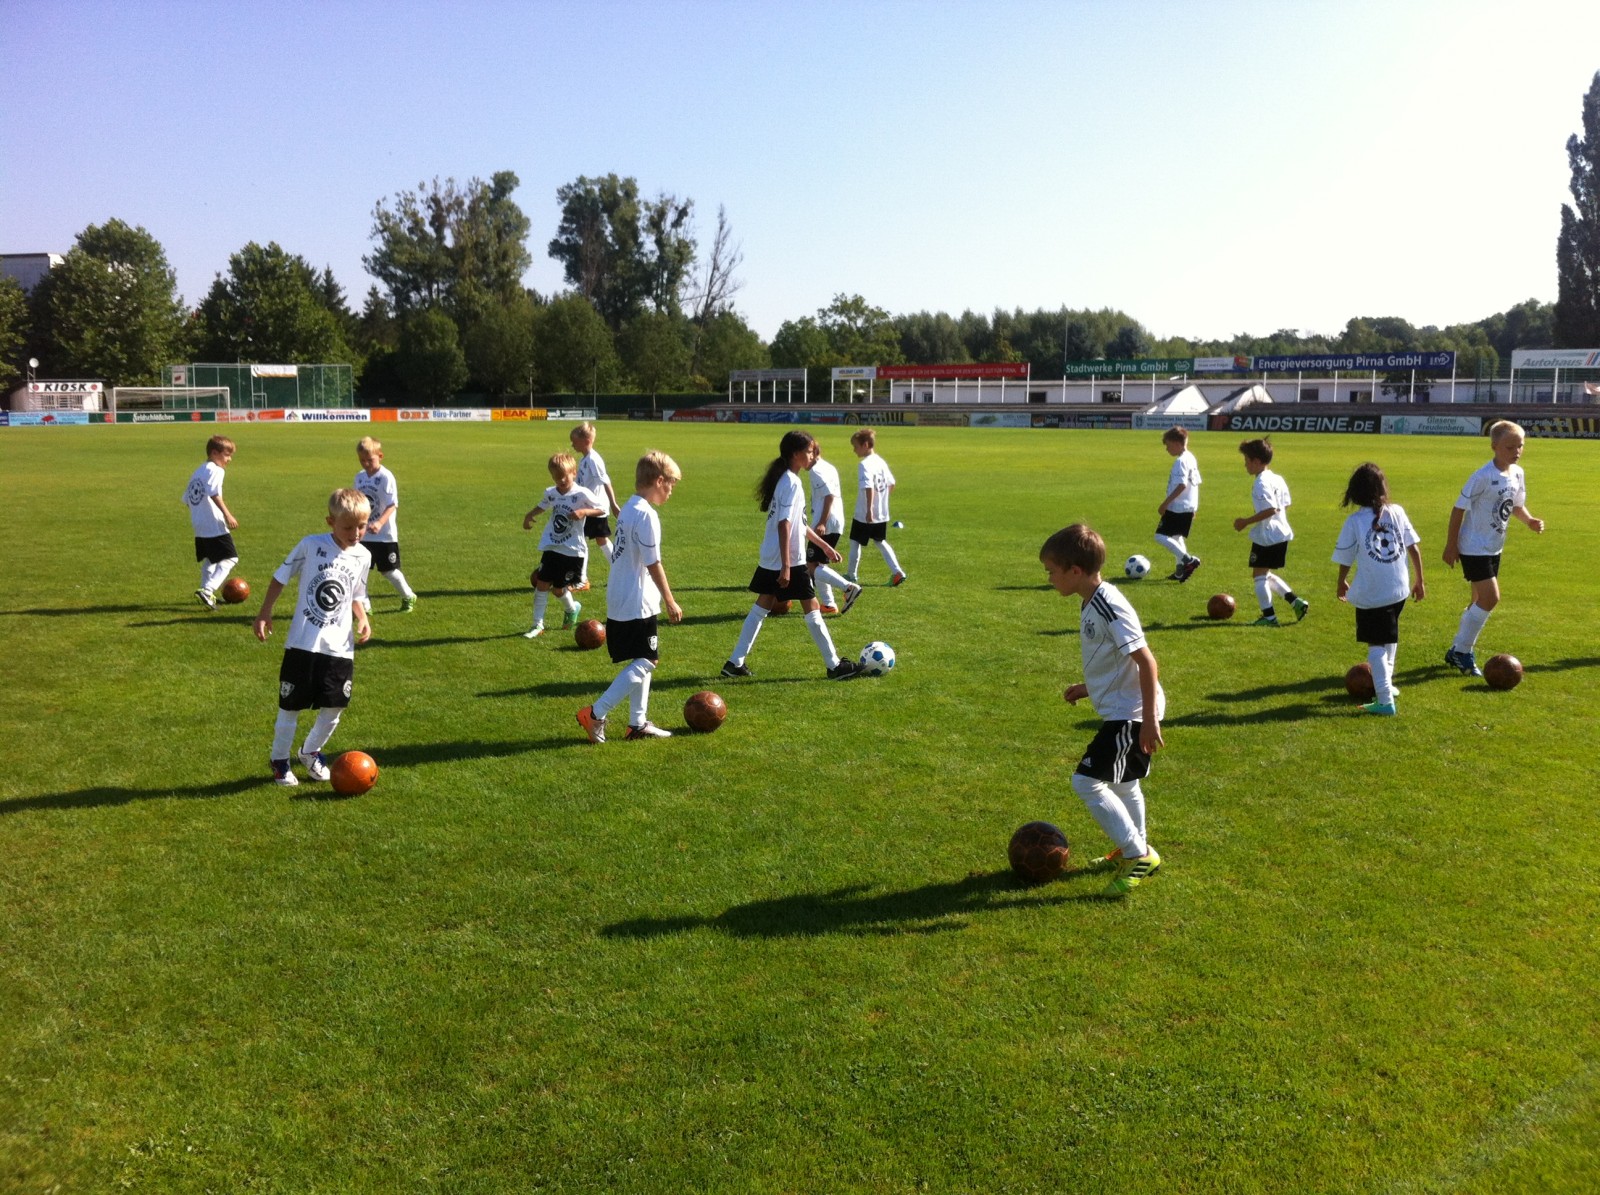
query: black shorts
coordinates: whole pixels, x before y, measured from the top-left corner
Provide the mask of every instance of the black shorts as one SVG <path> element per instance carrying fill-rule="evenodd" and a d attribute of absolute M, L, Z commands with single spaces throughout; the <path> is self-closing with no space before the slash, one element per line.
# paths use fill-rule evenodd
<path fill-rule="evenodd" d="M 1285 563 L 1289 540 L 1277 544 L 1263 545 L 1252 543 L 1248 564 L 1253 568 L 1282 568 Z"/>
<path fill-rule="evenodd" d="M 819 548 L 808 538 L 806 542 L 806 564 L 824 564 L 829 562 Z M 831 546 L 836 547 L 841 536 L 839 532 L 823 533 L 821 537 Z"/>
<path fill-rule="evenodd" d="M 1497 554 L 1485 556 L 1475 556 L 1463 555 L 1459 557 L 1463 575 L 1470 583 L 1498 578 L 1501 555 Z"/>
<path fill-rule="evenodd" d="M 657 616 L 650 616 L 636 620 L 613 620 L 608 618 L 606 622 L 606 644 L 613 662 L 618 663 L 642 658 L 655 662 L 659 660 Z"/>
<path fill-rule="evenodd" d="M 779 586 L 779 573 L 775 570 L 758 567 L 748 587 L 750 591 L 760 595 L 770 595 L 780 600 L 803 601 L 815 597 L 815 591 L 812 578 L 805 565 L 791 565 L 789 572 L 789 585 L 785 588 Z"/>
<path fill-rule="evenodd" d="M 1400 616 L 1405 606 L 1405 599 L 1386 606 L 1370 608 L 1356 608 L 1356 639 L 1370 646 L 1397 644 L 1399 639 L 1398 630 Z"/>
<path fill-rule="evenodd" d="M 1155 533 L 1157 535 L 1171 537 L 1184 537 L 1190 534 L 1195 512 L 1191 511 L 1181 512 L 1169 510 L 1163 513 Z"/>
<path fill-rule="evenodd" d="M 888 522 L 868 523 L 853 519 L 851 526 L 849 537 L 851 541 L 856 543 L 881 542 L 887 539 Z"/>
<path fill-rule="evenodd" d="M 603 515 L 586 517 L 584 525 L 584 534 L 587 539 L 609 539 L 613 533 L 608 516 Z"/>
<path fill-rule="evenodd" d="M 368 551 L 372 559 L 372 568 L 381 575 L 400 569 L 400 550 L 397 542 L 375 542 L 363 541 L 363 545 Z"/>
<path fill-rule="evenodd" d="M 353 659 L 326 655 L 301 649 L 286 649 L 280 671 L 280 710 L 298 711 L 310 708 L 346 708 L 351 695 L 353 680 Z"/>
<path fill-rule="evenodd" d="M 238 555 L 231 534 L 226 533 L 220 536 L 208 537 L 195 537 L 195 560 L 216 563 L 232 559 L 237 559 Z"/>
<path fill-rule="evenodd" d="M 1089 745 L 1076 769 L 1077 773 L 1108 783 L 1116 783 L 1141 779 L 1149 774 L 1151 757 L 1142 751 L 1139 745 L 1142 721 L 1106 721 Z"/>
<path fill-rule="evenodd" d="M 540 564 L 534 575 L 537 580 L 542 581 L 554 588 L 564 589 L 581 581 L 584 569 L 584 562 L 582 558 L 551 550 L 542 553 Z"/>

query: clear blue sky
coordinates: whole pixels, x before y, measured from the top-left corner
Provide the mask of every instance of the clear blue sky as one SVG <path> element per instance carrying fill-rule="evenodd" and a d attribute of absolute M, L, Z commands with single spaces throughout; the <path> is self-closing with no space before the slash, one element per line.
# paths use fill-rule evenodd
<path fill-rule="evenodd" d="M 0 36 L 9 75 L 0 103 L 0 252 L 66 251 L 83 227 L 114 217 L 146 227 L 163 245 L 192 304 L 244 243 L 273 241 L 334 272 L 359 307 L 374 203 L 436 176 L 466 180 L 509 168 L 522 180 L 516 199 L 532 220 L 530 285 L 548 294 L 563 284 L 544 248 L 556 229 L 555 189 L 582 174 L 634 175 L 643 192 L 693 197 L 705 242 L 723 204 L 745 255 L 737 306 L 763 336 L 849 292 L 892 311 L 1118 306 L 1160 336 L 1216 337 L 1288 327 L 1335 334 L 1352 315 L 1400 315 L 1421 326 L 1475 320 L 1530 297 L 1553 301 L 1559 205 L 1569 198 L 1565 140 L 1579 128 L 1582 97 L 1600 63 L 1600 2 L 1136 2 L 756 3 L 714 0 L 643 3 L 224 2 L 0 0 Z"/>

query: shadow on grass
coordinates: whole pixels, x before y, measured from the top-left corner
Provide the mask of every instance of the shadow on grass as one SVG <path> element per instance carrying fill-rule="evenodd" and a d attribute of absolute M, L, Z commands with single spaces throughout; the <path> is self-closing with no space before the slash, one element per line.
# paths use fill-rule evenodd
<path fill-rule="evenodd" d="M 358 646 L 358 650 L 369 651 L 376 649 L 417 648 L 448 646 L 457 644 L 490 642 L 523 637 L 522 633 L 516 631 L 491 635 L 442 637 L 421 639 L 390 639 L 382 637 L 375 624 L 374 637 L 366 643 Z"/>
<path fill-rule="evenodd" d="M 87 615 L 129 614 L 174 609 L 174 602 L 155 605 L 104 605 L 55 608 L 32 608 L 0 610 L 0 617 L 30 616 L 43 617 L 63 617 Z M 215 617 L 212 612 L 200 609 L 196 603 L 192 620 Z M 174 621 L 191 621 L 187 619 Z"/>
<path fill-rule="evenodd" d="M 110 786 L 103 786 L 72 791 L 0 800 L 0 816 L 32 811 L 57 809 L 62 810 L 116 806 L 142 800 L 172 798 L 188 799 L 193 798 L 210 799 L 228 796 L 263 787 L 272 788 L 271 776 L 252 776 L 212 784 L 175 788 L 142 789 Z"/>
<path fill-rule="evenodd" d="M 711 929 L 734 936 L 775 938 L 832 934 L 871 936 L 944 933 L 963 929 L 965 916 L 1014 908 L 1082 902 L 1106 903 L 1099 893 L 1047 894 L 1047 888 L 1025 884 L 1008 871 L 971 874 L 961 881 L 931 884 L 908 890 L 868 895 L 869 885 L 854 885 L 819 894 L 805 893 L 736 905 L 713 917 L 643 917 L 617 922 L 601 928 L 600 937 L 647 939 L 699 929 Z M 1061 879 L 1067 881 L 1092 873 L 1071 871 Z"/>
<path fill-rule="evenodd" d="M 1342 703 L 1350 700 L 1344 686 L 1344 675 L 1340 673 L 1321 677 L 1314 677 L 1278 685 L 1261 686 L 1249 689 L 1206 694 L 1208 700 L 1225 703 L 1237 703 L 1258 701 L 1278 696 L 1324 692 L 1330 696 L 1324 699 Z M 1395 674 L 1394 681 L 1402 686 L 1437 679 L 1445 669 L 1441 666 L 1419 666 Z"/>
<path fill-rule="evenodd" d="M 742 687 L 754 684 L 791 684 L 824 679 L 820 677 L 795 677 L 766 679 L 744 678 L 734 681 L 718 676 L 684 676 L 663 678 L 656 674 L 652 679 L 651 694 L 677 690 L 700 691 L 709 687 L 728 686 L 717 690 L 725 695 L 733 690 L 732 686 Z M 598 696 L 611 682 L 603 679 L 590 681 L 554 681 L 506 690 L 485 691 L 475 694 L 476 697 L 490 699 L 532 697 L 557 697 L 574 698 Z"/>
<path fill-rule="evenodd" d="M 1147 631 L 1156 630 L 1164 632 L 1191 631 L 1223 627 L 1229 625 L 1230 620 L 1215 620 L 1204 614 L 1199 614 L 1181 622 L 1148 621 L 1143 624 Z"/>
<path fill-rule="evenodd" d="M 514 587 L 475 589 L 427 590 L 417 590 L 418 597 L 425 600 L 449 597 L 474 597 L 531 596 L 533 589 L 531 585 L 522 584 Z"/>

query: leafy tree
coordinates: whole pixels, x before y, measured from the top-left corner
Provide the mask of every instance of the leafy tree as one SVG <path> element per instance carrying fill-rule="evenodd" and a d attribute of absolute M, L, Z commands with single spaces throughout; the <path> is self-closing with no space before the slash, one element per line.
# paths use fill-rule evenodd
<path fill-rule="evenodd" d="M 465 358 L 471 377 L 483 391 L 497 397 L 528 392 L 531 388 L 534 354 L 534 304 L 526 293 L 521 293 L 504 302 L 497 302 L 483 310 L 467 332 L 463 342 Z"/>
<path fill-rule="evenodd" d="M 699 377 L 731 368 L 744 368 L 724 364 L 719 367 L 709 366 L 707 340 L 714 322 L 722 315 L 732 311 L 732 297 L 742 286 L 735 273 L 743 260 L 741 247 L 732 242 L 732 231 L 724 208 L 719 205 L 716 229 L 703 275 L 697 283 L 692 298 L 694 334 L 690 372 Z"/>
<path fill-rule="evenodd" d="M 0 390 L 10 389 L 13 383 L 22 376 L 22 364 L 30 326 L 27 296 L 18 282 L 10 277 L 0 277 Z"/>
<path fill-rule="evenodd" d="M 696 243 L 689 230 L 694 201 L 661 193 L 653 200 L 640 202 L 637 180 L 612 174 L 599 178 L 580 177 L 556 191 L 562 214 L 556 237 L 548 245 L 549 255 L 562 263 L 566 281 L 593 304 L 614 331 L 647 306 L 658 313 L 679 314 L 684 291 L 696 254 Z"/>
<path fill-rule="evenodd" d="M 828 336 L 814 317 L 806 316 L 796 320 L 783 322 L 771 343 L 770 356 L 774 368 L 803 368 L 826 367 L 833 364 Z"/>
<path fill-rule="evenodd" d="M 720 391 L 726 388 L 729 372 L 736 369 L 763 369 L 772 366 L 771 355 L 759 336 L 735 311 L 727 309 L 710 316 L 698 330 L 700 364 L 691 383 L 702 389 Z"/>
<path fill-rule="evenodd" d="M 905 361 L 916 364 L 964 363 L 970 359 L 957 322 L 944 312 L 934 313 L 922 311 L 913 314 L 898 316 L 894 319 L 901 355 Z"/>
<path fill-rule="evenodd" d="M 230 257 L 227 275 L 218 275 L 199 310 L 201 356 L 214 361 L 355 363 L 356 357 L 345 339 L 340 317 L 328 305 L 334 301 L 343 310 L 342 292 L 329 269 L 320 274 L 302 257 L 288 253 L 274 242 L 264 246 L 252 242 Z"/>
<path fill-rule="evenodd" d="M 623 368 L 641 390 L 653 394 L 683 390 L 688 387 L 691 354 L 688 343 L 691 332 L 686 320 L 665 313 L 645 312 L 631 319 L 615 340 Z"/>
<path fill-rule="evenodd" d="M 696 253 L 696 245 L 688 227 L 693 208 L 693 200 L 684 200 L 662 193 L 642 209 L 643 226 L 647 251 L 642 263 L 646 286 L 646 298 L 655 312 L 673 315 L 681 314 L 681 293 L 687 281 Z"/>
<path fill-rule="evenodd" d="M 157 384 L 162 365 L 183 360 L 188 356 L 187 315 L 176 293 L 176 278 L 159 243 L 144 229 L 113 219 L 103 225 L 86 227 L 62 261 L 35 289 L 33 312 L 39 355 L 48 371 L 64 376 L 100 378 L 112 385 Z"/>
<path fill-rule="evenodd" d="M 815 364 L 836 364 L 859 365 L 900 363 L 902 359 L 896 329 L 887 311 L 867 303 L 861 296 L 837 294 L 831 304 L 817 312 L 817 323 L 827 338 L 832 360 Z"/>
<path fill-rule="evenodd" d="M 534 322 L 534 361 L 538 387 L 542 392 L 581 393 L 615 390 L 622 374 L 611 333 L 605 322 L 587 299 L 576 293 L 555 298 L 546 306 L 537 309 Z"/>
<path fill-rule="evenodd" d="M 398 324 L 392 307 L 387 299 L 375 286 L 370 286 L 362 310 L 355 323 L 355 343 L 363 353 L 370 354 L 380 348 L 394 349 L 398 343 Z"/>
<path fill-rule="evenodd" d="M 468 377 L 468 370 L 454 321 L 440 308 L 430 308 L 410 315 L 402 322 L 399 347 L 395 357 L 395 368 L 408 393 L 422 401 L 448 400 L 464 385 Z"/>
<path fill-rule="evenodd" d="M 1572 205 L 1563 204 L 1557 249 L 1558 291 L 1554 314 L 1554 340 L 1558 347 L 1588 348 L 1600 346 L 1600 71 L 1596 73 L 1584 99 L 1582 115 L 1583 137 L 1571 136 L 1566 145 L 1571 171 Z"/>
<path fill-rule="evenodd" d="M 1502 312 L 1481 320 L 1474 326 L 1483 332 L 1499 358 L 1508 358 L 1516 348 L 1544 348 L 1555 347 L 1555 306 L 1530 298 Z"/>

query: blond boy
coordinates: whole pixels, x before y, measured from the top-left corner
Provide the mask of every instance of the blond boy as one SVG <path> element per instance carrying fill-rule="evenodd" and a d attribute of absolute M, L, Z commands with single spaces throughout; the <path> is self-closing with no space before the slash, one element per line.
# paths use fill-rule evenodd
<path fill-rule="evenodd" d="M 562 452 L 550 456 L 547 467 L 554 484 L 546 489 L 539 503 L 524 516 L 524 530 L 530 530 L 540 515 L 548 511 L 550 515 L 540 539 L 541 562 L 530 578 L 535 590 L 533 601 L 533 625 L 524 637 L 532 639 L 544 634 L 544 616 L 551 592 L 561 601 L 564 611 L 563 628 L 572 627 L 577 621 L 582 606 L 571 595 L 583 573 L 587 551 L 584 529 L 586 519 L 601 512 L 601 499 L 575 482 L 577 463 L 570 454 Z"/>
<path fill-rule="evenodd" d="M 586 520 L 584 527 L 584 537 L 594 542 L 609 562 L 612 554 L 610 516 L 620 514 L 620 508 L 604 460 L 594 448 L 596 429 L 593 423 L 585 422 L 572 429 L 569 437 L 578 461 L 577 484 L 603 501 L 604 510 Z M 585 566 L 583 574 L 574 588 L 580 591 L 589 589 L 587 573 L 587 553 L 585 553 Z"/>
<path fill-rule="evenodd" d="M 227 436 L 216 435 L 209 439 L 206 447 L 207 459 L 192 475 L 184 491 L 183 500 L 190 513 L 194 536 L 195 560 L 201 564 L 200 583 L 193 595 L 209 609 L 216 609 L 216 592 L 239 560 L 231 534 L 238 524 L 222 497 L 224 472 L 235 453 L 235 443 Z"/>
<path fill-rule="evenodd" d="M 383 465 L 382 443 L 370 435 L 357 442 L 358 459 L 361 467 L 354 479 L 354 487 L 367 496 L 371 505 L 371 517 L 363 541 L 373 560 L 374 569 L 394 587 L 401 597 L 400 613 L 410 613 L 415 609 L 418 599 L 401 570 L 397 523 L 398 497 L 397 482 L 392 472 Z"/>

